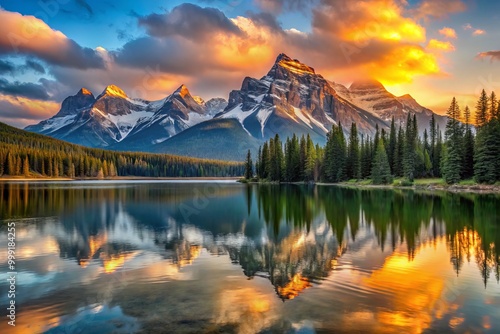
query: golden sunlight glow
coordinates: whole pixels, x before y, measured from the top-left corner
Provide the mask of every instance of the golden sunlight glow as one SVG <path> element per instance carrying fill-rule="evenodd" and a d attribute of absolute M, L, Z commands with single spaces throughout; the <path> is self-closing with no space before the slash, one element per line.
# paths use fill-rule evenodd
<path fill-rule="evenodd" d="M 187 249 L 187 251 L 183 251 L 183 248 L 179 247 L 176 251 L 177 252 L 177 256 L 175 260 L 175 262 L 179 267 L 183 267 L 187 265 L 191 265 L 195 259 L 199 257 L 203 248 L 199 245 L 189 245 Z"/>
<path fill-rule="evenodd" d="M 441 238 L 437 243 L 434 250 L 431 246 L 423 246 L 413 261 L 409 261 L 407 253 L 395 253 L 387 258 L 382 268 L 373 272 L 371 276 L 364 279 L 363 284 L 373 289 L 386 291 L 392 298 L 393 309 L 402 310 L 398 312 L 389 312 L 381 311 L 376 314 L 378 321 L 382 324 L 401 327 L 407 329 L 412 328 L 412 333 L 420 333 L 429 327 L 435 313 L 437 317 L 445 313 L 450 305 L 441 301 L 442 296 L 445 290 L 445 283 L 443 279 L 449 269 L 449 259 L 445 238 Z"/>
<path fill-rule="evenodd" d="M 366 66 L 367 70 L 373 77 L 378 78 L 385 85 L 391 85 L 403 82 L 411 82 L 414 76 L 424 74 L 431 75 L 441 73 L 435 55 L 427 53 L 419 47 L 409 45 L 394 50 L 385 56 L 383 60 L 371 63 Z"/>
<path fill-rule="evenodd" d="M 264 289 L 254 280 L 250 280 L 245 282 L 244 286 L 233 286 L 231 281 L 228 283 L 217 298 L 218 302 L 215 312 L 216 312 L 215 322 L 221 324 L 238 324 L 238 333 L 257 333 L 270 326 L 273 320 L 277 319 L 277 313 L 271 311 L 276 307 L 277 299 L 272 291 Z"/>
<path fill-rule="evenodd" d="M 37 116 L 41 118 L 47 118 L 53 116 L 57 111 L 60 107 L 59 103 L 51 101 L 46 101 L 29 99 L 24 97 L 14 97 L 0 94 L 0 100 L 4 100 L 6 101 L 15 107 L 25 110 L 29 114 Z"/>
<path fill-rule="evenodd" d="M 307 288 L 311 287 L 312 285 L 308 279 L 304 277 L 299 273 L 296 273 L 293 277 L 284 287 L 277 286 L 277 292 L 280 297 L 284 299 L 293 299 L 298 296 L 301 292 Z"/>
<path fill-rule="evenodd" d="M 130 253 L 124 253 L 116 255 L 110 256 L 101 256 L 104 269 L 104 272 L 107 274 L 115 272 L 117 269 L 122 268 L 126 261 L 134 257 L 137 253 L 138 252 L 134 252 Z"/>
<path fill-rule="evenodd" d="M 125 98 L 129 98 L 128 97 L 124 91 L 118 87 L 114 85 L 110 85 L 106 87 L 105 91 L 108 95 Z"/>
<path fill-rule="evenodd" d="M 419 43 L 425 41 L 426 37 L 425 29 L 412 19 L 404 17 L 401 9 L 395 2 L 383 0 L 369 1 L 356 3 L 356 10 L 358 14 L 355 20 L 351 21 L 349 25 L 344 26 L 341 32 L 341 37 L 345 40 L 356 42 L 368 41 L 373 39 L 394 41 L 417 42 Z"/>
<path fill-rule="evenodd" d="M 446 52 L 455 51 L 455 47 L 454 46 L 451 42 L 447 41 L 440 41 L 435 39 L 431 39 L 428 44 L 427 47 L 428 49 L 433 50 L 437 50 Z"/>

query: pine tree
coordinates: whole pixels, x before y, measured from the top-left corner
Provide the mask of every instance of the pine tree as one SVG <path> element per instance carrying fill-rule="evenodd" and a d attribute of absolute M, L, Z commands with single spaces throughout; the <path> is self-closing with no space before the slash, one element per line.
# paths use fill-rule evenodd
<path fill-rule="evenodd" d="M 465 130 L 463 148 L 463 157 L 462 178 L 467 179 L 471 179 L 474 175 L 474 136 L 472 131 L 471 122 L 471 114 L 470 110 L 467 105 L 464 111 L 465 123 Z"/>
<path fill-rule="evenodd" d="M 28 156 L 26 156 L 23 164 L 23 174 L 26 178 L 27 177 L 30 175 L 30 169 Z"/>
<path fill-rule="evenodd" d="M 300 152 L 299 141 L 298 137 L 294 134 L 292 137 L 290 144 L 290 179 L 293 182 L 300 181 L 300 173 L 301 169 L 300 164 Z"/>
<path fill-rule="evenodd" d="M 436 161 L 435 155 L 436 149 L 438 130 L 436 124 L 434 113 L 432 113 L 430 123 L 430 141 L 429 156 L 431 161 L 432 167 L 431 172 L 431 176 L 438 176 L 436 172 L 440 163 L 440 161 Z"/>
<path fill-rule="evenodd" d="M 99 179 L 103 179 L 104 177 L 104 173 L 102 167 L 101 167 L 98 172 L 96 177 Z"/>
<path fill-rule="evenodd" d="M 492 119 L 496 115 L 498 108 L 497 110 L 498 101 L 496 95 L 494 91 L 492 91 L 490 95 L 489 102 L 489 108 L 490 108 L 488 116 L 488 120 Z"/>
<path fill-rule="evenodd" d="M 367 138 L 364 142 L 363 146 L 363 150 L 361 156 L 361 166 L 362 164 L 361 171 L 361 178 L 364 179 L 369 178 L 371 174 L 372 160 L 372 152 L 371 148 L 372 144 L 370 139 L 368 136 Z"/>
<path fill-rule="evenodd" d="M 485 90 L 483 89 L 481 93 L 478 101 L 476 105 L 476 125 L 479 129 L 480 128 L 486 125 L 489 119 L 488 111 L 489 109 L 489 100 Z"/>
<path fill-rule="evenodd" d="M 309 134 L 308 133 L 306 141 L 307 149 L 304 171 L 304 175 L 305 177 L 304 181 L 308 182 L 314 180 L 314 172 L 316 161 L 316 150 L 314 145 L 311 139 Z"/>
<path fill-rule="evenodd" d="M 372 168 L 371 177 L 374 184 L 388 184 L 392 183 L 393 179 L 391 174 L 390 167 L 388 159 L 386 150 L 384 146 L 383 140 L 379 140 L 377 146 Z"/>
<path fill-rule="evenodd" d="M 347 160 L 347 166 L 346 170 L 348 179 L 361 179 L 360 152 L 359 141 L 356 123 L 352 123 L 351 128 L 349 139 L 348 153 Z"/>
<path fill-rule="evenodd" d="M 397 142 L 397 135 L 394 116 L 392 118 L 389 137 L 389 142 L 387 146 L 388 158 L 391 170 L 391 174 L 394 175 L 395 173 L 394 167 L 395 161 Z"/>
<path fill-rule="evenodd" d="M 433 165 L 433 173 L 434 177 L 440 177 L 442 176 L 441 163 L 442 158 L 444 149 L 443 140 L 443 136 L 441 131 L 438 126 L 438 132 L 437 140 L 434 152 L 434 158 L 436 161 L 435 165 Z"/>
<path fill-rule="evenodd" d="M 255 175 L 256 173 L 258 179 L 259 178 L 261 177 L 260 169 L 260 165 L 262 157 L 262 148 L 259 146 L 257 158 L 255 170 Z"/>
<path fill-rule="evenodd" d="M 328 135 L 327 142 L 325 149 L 324 177 L 327 182 L 340 182 L 346 180 L 345 166 L 347 155 L 347 149 L 345 139 L 341 125 L 337 126 L 334 125 Z"/>
<path fill-rule="evenodd" d="M 6 174 L 9 175 L 15 175 L 15 159 L 13 155 L 9 152 L 7 156 L 7 167 Z"/>
<path fill-rule="evenodd" d="M 460 109 L 455 98 L 453 98 L 450 106 L 447 112 L 448 119 L 446 127 L 446 136 L 445 155 L 443 158 L 443 177 L 448 184 L 458 183 L 461 179 L 463 162 L 463 130 L 462 125 L 460 122 Z"/>
<path fill-rule="evenodd" d="M 271 168 L 271 180 L 276 181 L 283 181 L 284 163 L 284 159 L 283 148 L 282 143 L 278 134 L 276 134 L 274 140 L 271 138 L 270 143 L 273 143 L 272 147 L 273 149 L 270 162 Z"/>
<path fill-rule="evenodd" d="M 410 114 L 408 114 L 405 136 L 404 144 L 403 163 L 404 175 L 408 180 L 409 182 L 413 182 L 415 177 L 416 149 L 417 133 L 415 133 L 415 127 L 413 124 L 413 120 Z"/>
<path fill-rule="evenodd" d="M 260 170 L 261 174 L 259 178 L 266 179 L 270 176 L 268 174 L 269 166 L 268 168 L 269 162 L 269 149 L 268 142 L 265 142 L 262 147 L 262 159 L 260 163 Z"/>
<path fill-rule="evenodd" d="M 393 172 L 395 176 L 400 177 L 404 176 L 404 153 L 405 139 L 405 135 L 402 127 L 400 124 L 398 131 L 394 156 Z"/>
<path fill-rule="evenodd" d="M 247 155 L 245 166 L 245 177 L 248 181 L 249 180 L 253 178 L 253 163 L 251 157 L 251 152 L 252 151 L 248 150 Z"/>
<path fill-rule="evenodd" d="M 307 153 L 307 146 L 305 137 L 302 135 L 300 140 L 299 147 L 299 179 L 303 181 L 305 179 L 304 170 Z"/>

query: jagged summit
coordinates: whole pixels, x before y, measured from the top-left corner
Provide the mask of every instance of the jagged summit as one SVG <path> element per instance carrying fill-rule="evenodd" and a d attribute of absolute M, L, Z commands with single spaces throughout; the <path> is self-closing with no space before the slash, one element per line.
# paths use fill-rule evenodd
<path fill-rule="evenodd" d="M 84 87 L 83 87 L 78 91 L 77 95 L 80 96 L 93 96 L 93 93 L 89 90 Z"/>
<path fill-rule="evenodd" d="M 275 66 L 272 68 L 270 74 L 274 69 L 275 71 L 277 66 L 285 69 L 293 73 L 301 75 L 308 74 L 315 74 L 315 70 L 311 67 L 300 62 L 299 60 L 290 58 L 290 57 L 283 53 L 278 55 L 278 56 L 275 62 Z"/>
<path fill-rule="evenodd" d="M 179 88 L 174 91 L 174 95 L 179 95 L 183 98 L 187 96 L 187 95 L 191 95 L 189 90 L 185 84 L 182 84 Z"/>
<path fill-rule="evenodd" d="M 178 153 L 202 157 L 223 158 L 240 158 L 250 148 L 254 153 L 258 143 L 273 137 L 278 133 L 282 138 L 307 135 L 316 143 L 324 144 L 328 132 L 334 124 L 357 124 L 358 132 L 365 135 L 374 135 L 377 127 L 387 129 L 393 116 L 399 124 L 404 124 L 408 114 L 416 114 L 419 128 L 428 126 L 432 111 L 423 107 L 409 95 L 397 97 L 385 89 L 381 82 L 360 77 L 348 87 L 341 84 L 329 81 L 311 67 L 282 53 L 277 56 L 270 70 L 262 78 L 245 77 L 240 89 L 229 92 L 229 102 L 221 98 L 210 99 L 206 101 L 190 92 L 186 85 L 182 84 L 169 95 L 160 100 L 150 101 L 130 97 L 120 88 L 115 85 L 108 85 L 96 99 L 90 90 L 82 87 L 76 95 L 67 97 L 56 115 L 26 129 L 86 146 L 124 150 Z M 244 147 L 244 152 L 228 152 L 226 143 L 238 150 Z M 437 124 L 445 124 L 447 118 L 436 115 Z"/>
<path fill-rule="evenodd" d="M 108 85 L 103 92 L 99 97 L 101 97 L 105 95 L 110 96 L 120 97 L 124 98 L 128 98 L 127 94 L 120 88 L 118 86 L 111 84 L 112 85 Z"/>

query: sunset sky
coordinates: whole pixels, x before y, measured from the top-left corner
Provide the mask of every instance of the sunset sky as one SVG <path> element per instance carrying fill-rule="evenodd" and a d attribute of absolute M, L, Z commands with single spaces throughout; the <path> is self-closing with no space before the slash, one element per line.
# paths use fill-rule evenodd
<path fill-rule="evenodd" d="M 399 95 L 410 93 L 423 105 L 441 114 L 445 111 L 452 97 L 456 96 L 461 105 L 473 107 L 480 89 L 500 91 L 500 2 L 484 0 L 213 0 L 184 1 L 170 0 L 135 1 L 77 0 L 48 0 L 34 1 L 0 0 L 0 121 L 19 127 L 35 123 L 56 113 L 63 99 L 85 86 L 97 96 L 108 84 L 117 84 L 130 96 L 153 100 L 165 97 L 184 82 L 194 94 L 206 99 L 219 96 L 227 99 L 230 90 L 239 88 L 244 76 L 261 77 L 269 70 L 278 54 L 283 52 L 313 67 L 327 79 L 348 85 L 355 79 L 373 78 L 381 81 L 392 93 Z"/>

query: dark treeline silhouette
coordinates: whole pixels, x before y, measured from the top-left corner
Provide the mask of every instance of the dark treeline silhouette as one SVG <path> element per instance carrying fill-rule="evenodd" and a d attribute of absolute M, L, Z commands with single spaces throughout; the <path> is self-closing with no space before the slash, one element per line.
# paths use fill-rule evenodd
<path fill-rule="evenodd" d="M 248 154 L 245 170 L 245 176 L 256 175 L 257 179 L 282 182 L 320 181 L 336 183 L 353 179 L 357 180 L 371 179 L 374 184 L 391 184 L 394 177 L 403 178 L 410 184 L 417 178 L 442 177 L 449 184 L 457 183 L 462 180 L 474 178 L 479 183 L 494 183 L 500 180 L 500 106 L 493 91 L 489 97 L 483 89 L 476 107 L 476 128 L 472 124 L 470 108 L 464 108 L 464 118 L 454 97 L 447 112 L 448 120 L 444 135 L 432 115 L 428 129 L 420 136 L 416 116 L 409 114 L 405 123 L 397 127 L 393 117 L 389 131 L 377 128 L 373 138 L 358 135 L 356 123 L 352 123 L 347 140 L 341 124 L 333 126 L 327 137 L 326 145 L 322 147 L 314 144 L 309 136 L 286 138 L 284 145 L 278 135 L 263 144 L 259 149 L 254 173 L 250 154 Z"/>
<path fill-rule="evenodd" d="M 243 175 L 244 167 L 242 163 L 190 158 L 170 155 L 123 152 L 87 148 L 14 128 L 0 122 L 0 175 L 23 176 L 40 175 L 50 177 L 95 177 L 99 178 L 119 176 L 170 177 L 204 177 L 215 176 L 219 177 Z"/>

